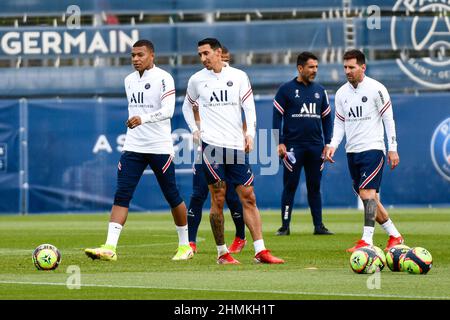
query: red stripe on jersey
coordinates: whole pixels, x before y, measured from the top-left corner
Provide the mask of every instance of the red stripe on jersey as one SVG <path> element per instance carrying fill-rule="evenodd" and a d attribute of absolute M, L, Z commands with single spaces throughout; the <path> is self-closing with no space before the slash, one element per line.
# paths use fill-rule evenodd
<path fill-rule="evenodd" d="M 190 105 L 194 105 L 195 101 L 195 100 L 192 99 L 189 95 L 188 93 L 187 95 L 188 101 L 192 104 Z"/>
<path fill-rule="evenodd" d="M 173 89 L 169 91 L 162 95 L 161 100 L 161 101 L 168 96 L 173 95 L 171 94 L 175 94 L 175 89 Z"/>
<path fill-rule="evenodd" d="M 390 100 L 383 108 L 380 112 L 381 117 L 384 113 L 391 105 Z"/>
<path fill-rule="evenodd" d="M 322 118 L 328 115 L 331 111 L 331 107 L 329 105 L 326 110 L 325 108 L 325 111 L 321 113 Z"/>
<path fill-rule="evenodd" d="M 345 122 L 345 118 L 342 116 L 337 112 L 335 112 L 336 117 L 340 120 L 344 122 Z"/>
<path fill-rule="evenodd" d="M 359 187 L 359 189 L 363 189 L 376 175 L 380 170 L 382 167 L 384 160 L 383 158 L 382 158 L 379 164 L 372 174 L 369 175 Z"/>
<path fill-rule="evenodd" d="M 252 95 L 252 90 L 251 87 L 247 93 L 246 93 L 242 99 L 242 103 L 244 103 L 247 98 L 250 97 L 251 93 Z"/>
<path fill-rule="evenodd" d="M 284 110 L 279 103 L 275 100 L 273 100 L 273 103 L 274 105 L 277 109 L 282 115 L 284 114 Z"/>

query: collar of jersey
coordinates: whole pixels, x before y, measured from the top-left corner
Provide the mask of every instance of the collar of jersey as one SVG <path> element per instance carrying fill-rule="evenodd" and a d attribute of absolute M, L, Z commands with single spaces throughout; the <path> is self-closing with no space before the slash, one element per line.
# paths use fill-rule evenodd
<path fill-rule="evenodd" d="M 155 63 L 152 68 L 147 70 L 144 70 L 144 72 L 142 76 L 143 77 L 140 77 L 139 72 L 140 71 L 135 71 L 136 76 L 139 81 L 142 81 L 152 74 L 156 68 L 156 67 Z"/>
<path fill-rule="evenodd" d="M 223 66 L 221 72 L 219 73 L 215 73 L 213 69 L 209 70 L 205 68 L 206 71 L 210 74 L 216 77 L 221 77 L 229 68 L 226 67 L 228 66 Z"/>
<path fill-rule="evenodd" d="M 356 90 L 360 89 L 364 86 L 367 81 L 366 81 L 368 77 L 366 76 L 368 75 L 364 75 L 364 76 L 363 80 L 359 83 L 358 84 L 356 88 L 354 88 L 352 84 L 349 82 L 347 82 L 349 86 L 352 90 Z"/>

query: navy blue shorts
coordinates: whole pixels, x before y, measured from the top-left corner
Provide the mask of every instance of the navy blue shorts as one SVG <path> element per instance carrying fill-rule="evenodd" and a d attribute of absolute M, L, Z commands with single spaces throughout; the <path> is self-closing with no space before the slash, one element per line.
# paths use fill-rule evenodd
<path fill-rule="evenodd" d="M 203 142 L 202 144 L 203 160 L 202 165 L 208 185 L 213 184 L 219 181 L 225 181 L 234 185 L 253 186 L 254 178 L 248 159 L 248 155 L 244 151 L 214 146 Z"/>
<path fill-rule="evenodd" d="M 385 160 L 385 156 L 383 150 L 369 150 L 358 153 L 347 153 L 348 165 L 352 180 L 354 190 L 358 195 L 360 189 L 375 189 L 378 194 L 382 179 L 383 167 Z"/>
<path fill-rule="evenodd" d="M 175 170 L 173 162 L 173 156 L 169 154 L 148 154 L 124 151 L 121 156 L 118 166 L 117 177 L 117 188 L 113 204 L 128 208 L 137 185 L 145 169 L 150 166 L 155 175 L 162 192 L 166 200 L 172 209 L 177 206 L 183 201 L 179 194 L 175 177 Z"/>

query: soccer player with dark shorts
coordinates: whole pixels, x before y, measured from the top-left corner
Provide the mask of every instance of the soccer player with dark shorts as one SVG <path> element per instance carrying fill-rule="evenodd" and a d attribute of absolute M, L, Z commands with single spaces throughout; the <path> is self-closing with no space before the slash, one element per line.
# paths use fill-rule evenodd
<path fill-rule="evenodd" d="M 201 146 L 198 146 L 193 167 L 193 190 L 188 209 L 188 223 L 189 243 L 194 252 L 197 253 L 197 233 L 202 217 L 202 210 L 204 203 L 208 197 L 209 191 L 206 178 L 202 166 L 202 155 Z M 243 210 L 238 196 L 234 188 L 227 188 L 225 199 L 235 226 L 235 237 L 232 243 L 228 249 L 230 253 L 240 253 L 248 241 L 245 238 L 245 225 L 243 217 Z M 222 61 L 225 66 L 229 66 L 230 56 L 230 52 L 224 47 L 222 47 Z M 200 117 L 198 111 L 198 105 L 194 105 L 193 108 L 195 120 L 198 127 L 201 128 Z M 244 124 L 244 133 L 246 128 L 245 123 Z"/>
<path fill-rule="evenodd" d="M 207 38 L 198 42 L 198 54 L 205 68 L 194 74 L 189 80 L 185 100 L 182 108 L 185 119 L 193 135 L 194 141 L 202 141 L 203 169 L 208 182 L 208 186 L 211 196 L 210 222 L 217 248 L 217 264 L 240 264 L 229 252 L 224 239 L 224 225 L 223 208 L 227 188 L 234 188 L 238 194 L 243 207 L 244 219 L 252 237 L 255 253 L 254 260 L 260 263 L 279 264 L 285 261 L 274 256 L 266 249 L 263 238 L 261 218 L 256 203 L 253 184 L 254 176 L 248 161 L 247 153 L 253 149 L 254 138 L 256 133 L 256 113 L 252 90 L 247 74 L 241 70 L 229 66 L 225 67 L 221 61 L 222 47 L 219 41 L 213 38 Z M 198 104 L 201 121 L 201 132 L 195 121 L 193 110 L 194 104 Z M 243 135 L 242 110 L 244 111 L 248 131 Z"/>
<path fill-rule="evenodd" d="M 398 166 L 400 160 L 397 151 L 396 131 L 391 100 L 387 90 L 383 84 L 365 75 L 366 65 L 365 54 L 358 50 L 350 50 L 344 53 L 344 70 L 348 81 L 335 94 L 335 114 L 333 136 L 330 144 L 326 146 L 325 155 L 325 160 L 334 163 L 333 157 L 337 148 L 345 135 L 346 139 L 346 146 L 347 160 L 354 191 L 362 200 L 364 207 L 364 224 L 362 238 L 352 247 L 346 250 L 352 252 L 359 248 L 373 245 L 373 237 L 376 220 L 389 236 L 385 251 L 398 244 L 403 244 L 404 240 L 392 221 L 380 200 L 379 193 L 385 159 L 386 148 L 384 138 L 386 129 L 388 148 L 387 161 L 390 166 L 391 170 Z"/>
<path fill-rule="evenodd" d="M 318 58 L 310 52 L 303 52 L 297 56 L 297 64 L 298 76 L 280 87 L 274 99 L 273 120 L 273 128 L 279 135 L 278 153 L 284 165 L 283 180 L 283 189 L 281 203 L 281 215 L 282 225 L 275 234 L 280 236 L 290 234 L 290 224 L 295 195 L 300 180 L 301 168 L 305 169 L 307 192 L 307 197 L 313 221 L 315 235 L 333 235 L 324 225 L 322 219 L 321 181 L 324 164 L 323 157 L 324 145 L 330 143 L 332 132 L 331 110 L 326 90 L 319 84 L 314 81 L 318 68 Z"/>
<path fill-rule="evenodd" d="M 175 106 L 175 89 L 173 77 L 165 71 L 157 67 L 154 63 L 154 46 L 149 40 L 139 40 L 133 46 L 131 55 L 133 65 L 136 71 L 126 77 L 124 83 L 127 96 L 129 117 L 126 122 L 127 128 L 126 138 L 118 165 L 117 176 L 117 187 L 111 212 L 106 243 L 98 248 L 85 248 L 86 255 L 91 258 L 112 261 L 117 260 L 116 249 L 120 234 L 128 216 L 129 205 L 137 185 L 145 170 L 149 165 L 155 175 L 164 196 L 170 206 L 178 235 L 178 249 L 172 260 L 186 260 L 192 257 L 193 253 L 188 241 L 187 212 L 184 200 L 180 197 L 175 178 L 175 169 L 172 161 L 174 157 L 174 151 L 171 133 L 171 119 L 173 115 Z"/>

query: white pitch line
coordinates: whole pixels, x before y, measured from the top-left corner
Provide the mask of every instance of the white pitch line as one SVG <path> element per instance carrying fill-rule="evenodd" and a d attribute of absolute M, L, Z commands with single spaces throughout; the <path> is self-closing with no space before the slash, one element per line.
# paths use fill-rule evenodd
<path fill-rule="evenodd" d="M 121 285 L 95 284 L 82 284 L 81 287 L 117 288 L 122 289 L 149 289 L 172 290 L 201 291 L 226 292 L 255 293 L 278 294 L 303 295 L 333 296 L 352 297 L 362 297 L 385 298 L 414 299 L 428 299 L 449 300 L 450 296 L 445 296 L 441 297 L 437 296 L 415 296 L 401 295 L 379 294 L 361 294 L 333 293 L 313 292 L 309 292 L 268 290 L 258 290 L 236 289 L 217 289 L 195 288 L 190 287 L 186 288 L 182 287 L 169 287 L 147 286 Z M 36 282 L 32 282 L 10 281 L 0 280 L 0 284 L 11 284 L 34 285 L 68 286 L 66 283 Z"/>

